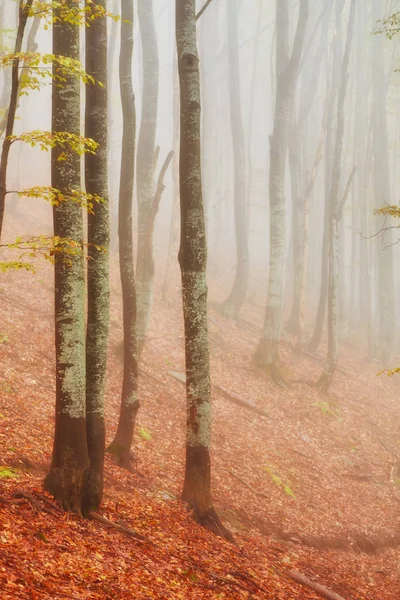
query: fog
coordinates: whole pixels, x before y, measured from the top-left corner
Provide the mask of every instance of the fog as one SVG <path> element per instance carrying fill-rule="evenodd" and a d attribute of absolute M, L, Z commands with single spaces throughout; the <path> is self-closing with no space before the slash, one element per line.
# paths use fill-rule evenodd
<path fill-rule="evenodd" d="M 243 272 L 246 300 L 264 311 L 268 289 L 271 245 L 270 224 L 270 152 L 276 114 L 277 73 L 275 4 L 265 0 L 237 1 L 213 0 L 198 21 L 198 44 L 201 74 L 202 118 L 202 172 L 208 243 L 210 300 L 225 301 L 234 284 L 238 261 L 235 204 L 243 239 L 241 252 L 249 252 Z M 399 37 L 388 40 L 384 34 L 373 34 L 378 22 L 398 10 L 399 2 L 373 0 L 356 3 L 344 104 L 344 132 L 339 160 L 338 204 L 343 205 L 338 223 L 338 329 L 341 340 L 354 342 L 362 354 L 391 367 L 399 346 L 398 311 L 400 288 L 395 268 L 400 255 L 394 218 L 374 215 L 374 209 L 398 203 L 399 120 Z M 327 251 L 323 249 L 323 237 L 328 235 L 328 219 L 324 220 L 332 185 L 332 169 L 338 125 L 338 103 L 342 63 L 348 32 L 351 1 L 316 1 L 311 1 L 299 65 L 283 115 L 288 124 L 288 151 L 284 173 L 284 199 L 277 209 L 286 224 L 280 258 L 284 300 L 283 324 L 290 319 L 288 332 L 300 336 L 302 345 L 306 346 L 314 330 L 321 293 L 321 273 L 328 271 Z M 154 8 L 159 69 L 156 120 L 156 144 L 161 149 L 154 175 L 154 188 L 162 163 L 170 150 L 176 153 L 165 177 L 165 187 L 156 224 L 154 239 L 157 281 L 163 281 L 169 260 L 176 272 L 178 240 L 170 244 L 170 231 L 177 229 L 179 214 L 177 207 L 177 95 L 178 78 L 175 52 L 174 1 L 156 0 Z M 109 19 L 109 179 L 114 241 L 116 237 L 116 220 L 121 152 L 122 122 L 118 80 L 119 24 Z M 13 190 L 50 183 L 50 155 L 23 144 L 13 144 L 8 172 L 8 189 Z M 14 132 L 51 129 L 51 85 L 45 77 L 39 89 L 21 98 Z M 139 136 L 144 78 L 139 22 L 135 16 L 134 82 Z M 16 24 L 14 3 L 2 1 L 2 52 L 13 47 Z M 299 16 L 299 2 L 290 2 L 284 53 L 292 54 Z M 10 194 L 7 200 L 5 234 L 7 238 L 8 213 L 22 219 L 33 208 Z M 41 23 L 35 40 L 39 52 L 51 52 L 51 32 Z M 38 234 L 50 225 L 50 208 L 35 202 L 41 220 L 36 223 Z M 306 287 L 302 310 L 305 314 L 305 330 L 300 331 L 298 307 L 294 309 L 302 285 Z M 3 68 L 1 75 L 4 88 L 10 71 Z M 118 14 L 119 2 L 110 2 L 110 10 Z M 299 256 L 304 256 L 305 275 Z M 325 307 L 327 289 L 322 292 Z M 342 202 L 347 187 L 347 198 Z"/>

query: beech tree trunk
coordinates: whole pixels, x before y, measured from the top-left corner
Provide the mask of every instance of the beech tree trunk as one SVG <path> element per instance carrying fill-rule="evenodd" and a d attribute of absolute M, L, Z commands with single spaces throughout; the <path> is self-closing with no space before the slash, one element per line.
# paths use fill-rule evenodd
<path fill-rule="evenodd" d="M 62 505 L 65 509 L 80 513 L 85 509 L 84 486 L 89 464 L 86 430 L 85 391 L 85 337 L 84 314 L 85 283 L 83 252 L 66 257 L 61 253 L 55 253 L 55 327 L 56 361 L 56 406 L 54 443 L 50 470 L 45 480 L 45 487 Z M 53 86 L 52 97 L 52 132 L 66 131 L 80 136 L 80 82 L 76 75 L 67 76 L 63 87 Z M 82 247 L 84 238 L 82 206 L 74 202 L 62 202 L 57 206 L 53 206 L 54 235 L 72 240 Z M 79 190 L 81 185 L 79 154 L 69 152 L 65 160 L 58 160 L 63 151 L 57 146 L 52 149 L 51 162 L 51 186 L 65 192 L 72 189 Z M 79 61 L 79 27 L 74 24 L 57 22 L 53 24 L 53 53 Z"/>
<path fill-rule="evenodd" d="M 382 36 L 376 36 L 372 45 L 372 82 L 373 91 L 372 114 L 374 181 L 375 208 L 380 208 L 386 204 L 391 205 L 390 164 L 387 113 L 387 91 L 388 87 L 386 83 Z M 377 277 L 377 293 L 379 312 L 378 357 L 384 364 L 388 364 L 393 348 L 395 326 L 394 309 L 393 261 L 392 230 L 387 230 L 384 235 L 379 236 L 375 245 L 376 253 Z M 380 1 L 373 0 L 373 16 L 375 21 L 381 17 L 382 10 Z M 377 230 L 387 224 L 384 218 L 380 216 L 377 220 Z"/>
<path fill-rule="evenodd" d="M 210 451 L 211 439 L 211 395 L 207 311 L 207 286 L 206 279 L 207 249 L 201 175 L 201 122 L 200 81 L 196 34 L 196 0 L 176 0 L 176 36 L 180 85 L 180 159 L 179 166 L 181 225 L 181 236 L 179 259 L 181 271 L 185 341 L 187 407 L 186 457 L 185 474 L 182 496 L 193 508 L 196 519 L 219 535 L 226 535 L 212 504 Z"/>
<path fill-rule="evenodd" d="M 234 176 L 234 208 L 236 243 L 236 274 L 232 290 L 223 305 L 224 312 L 231 316 L 237 317 L 246 297 L 249 275 L 248 223 L 246 191 L 246 168 L 245 145 L 242 118 L 240 77 L 238 24 L 239 16 L 239 9 L 238 0 L 227 0 L 228 43 L 229 61 L 229 94 Z"/>
<path fill-rule="evenodd" d="M 21 59 L 17 57 L 13 60 L 11 74 L 11 86 L 9 103 L 4 117 L 2 123 L 5 123 L 5 136 L 2 144 L 2 148 L 0 160 L 0 241 L 2 236 L 5 208 L 5 202 L 7 191 L 7 172 L 8 160 L 12 142 L 9 137 L 13 134 L 15 120 L 19 97 L 19 72 Z M 22 48 L 22 44 L 27 22 L 29 12 L 32 6 L 33 0 L 27 0 L 27 3 L 19 2 L 19 17 L 17 33 L 14 51 L 16 53 L 20 53 Z"/>
<path fill-rule="evenodd" d="M 117 431 L 114 439 L 108 449 L 115 457 L 118 463 L 125 468 L 131 469 L 131 448 L 133 440 L 135 421 L 139 406 L 137 391 L 138 361 L 136 323 L 136 296 L 134 266 L 132 208 L 134 188 L 136 119 L 135 102 L 132 80 L 132 71 L 134 19 L 133 0 L 123 0 L 121 10 L 121 45 L 119 65 L 120 87 L 123 117 L 123 130 L 119 201 L 119 214 L 118 218 L 119 236 L 119 256 L 123 311 L 123 381 L 120 413 Z"/>
<path fill-rule="evenodd" d="M 352 0 L 350 8 L 346 45 L 341 68 L 341 80 L 337 108 L 337 119 L 335 145 L 333 161 L 332 182 L 329 200 L 330 209 L 328 247 L 329 267 L 328 292 L 328 351 L 323 373 L 318 381 L 318 386 L 325 391 L 329 389 L 335 372 L 338 358 L 338 281 L 339 275 L 338 271 L 339 255 L 339 228 L 342 208 L 340 204 L 339 191 L 340 193 L 345 116 L 345 103 L 348 85 L 348 70 L 352 43 L 355 14 L 356 0 Z"/>
<path fill-rule="evenodd" d="M 300 0 L 298 22 L 291 55 L 289 53 L 289 0 L 276 0 L 276 101 L 273 133 L 270 139 L 270 164 L 269 187 L 270 213 L 270 259 L 267 303 L 263 330 L 255 357 L 257 364 L 268 371 L 280 383 L 280 376 L 278 372 L 278 352 L 282 331 L 286 258 L 286 211 L 285 186 L 286 163 L 288 146 L 288 133 L 291 103 L 292 103 L 300 65 L 309 13 L 309 0 Z"/>
<path fill-rule="evenodd" d="M 143 348 L 149 325 L 153 294 L 154 266 L 152 236 L 149 230 L 155 187 L 154 183 L 155 163 L 155 141 L 157 124 L 158 106 L 159 64 L 157 38 L 153 10 L 153 0 L 137 0 L 138 15 L 141 38 L 143 77 L 142 109 L 137 151 L 137 180 L 138 214 L 137 267 L 136 273 L 137 291 L 137 332 L 139 357 Z"/>
<path fill-rule="evenodd" d="M 88 260 L 87 277 L 88 299 L 86 341 L 86 423 L 90 470 L 87 482 L 86 500 L 90 509 L 97 509 L 102 499 L 105 440 L 104 405 L 104 394 L 107 358 L 107 350 L 109 323 L 109 255 L 110 227 L 108 193 L 107 128 L 107 121 L 104 117 L 107 113 L 107 18 L 104 17 L 89 21 L 86 30 L 86 72 L 104 86 L 89 84 L 86 87 L 85 136 L 94 139 L 99 145 L 95 154 L 86 154 L 85 159 L 85 175 L 86 193 L 99 196 L 105 201 L 94 205 L 94 214 L 88 214 Z M 106 8 L 106 0 L 97 0 L 100 6 Z M 86 5 L 89 10 L 92 5 L 86 0 Z M 100 246 L 103 250 L 98 250 L 95 246 Z"/>
<path fill-rule="evenodd" d="M 325 198 L 323 232 L 322 248 L 321 255 L 321 274 L 319 299 L 316 318 L 313 333 L 308 345 L 308 349 L 312 352 L 317 350 L 321 340 L 326 311 L 328 287 L 328 274 L 329 270 L 328 265 L 329 239 L 330 198 L 332 179 L 334 144 L 335 103 L 340 83 L 340 62 L 342 54 L 342 17 L 345 0 L 336 0 L 335 25 L 335 34 L 333 44 L 333 53 L 331 81 L 328 104 L 327 132 L 325 146 Z"/>

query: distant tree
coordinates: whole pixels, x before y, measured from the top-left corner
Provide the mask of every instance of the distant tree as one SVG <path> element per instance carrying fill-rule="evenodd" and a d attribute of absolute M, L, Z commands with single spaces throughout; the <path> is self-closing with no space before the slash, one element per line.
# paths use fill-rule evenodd
<path fill-rule="evenodd" d="M 107 20 L 105 15 L 92 21 L 89 16 L 86 31 L 86 70 L 100 85 L 86 85 L 85 136 L 94 140 L 99 144 L 96 154 L 85 154 L 85 175 L 86 193 L 100 197 L 102 201 L 97 204 L 94 211 L 88 214 L 88 234 L 87 303 L 86 358 L 86 421 L 87 441 L 91 468 L 87 480 L 86 501 L 91 508 L 97 508 L 101 501 L 103 489 L 103 473 L 105 442 L 104 403 L 104 392 L 106 371 L 109 318 L 109 243 L 110 233 L 108 191 L 107 148 L 107 54 Z M 106 8 L 106 0 L 96 0 L 99 6 Z M 86 0 L 86 6 L 90 12 L 91 0 Z"/>
<path fill-rule="evenodd" d="M 202 195 L 200 131 L 201 127 L 200 110 L 200 83 L 196 33 L 196 0 L 176 0 L 176 36 L 180 85 L 180 160 L 179 164 L 181 223 L 181 240 L 179 254 L 182 284 L 185 338 L 187 408 L 186 455 L 185 475 L 182 498 L 193 507 L 195 518 L 219 535 L 230 536 L 221 523 L 213 507 L 211 495 L 211 468 L 210 455 L 211 433 L 211 394 L 207 315 L 207 291 L 206 276 L 207 250 L 204 211 Z"/>
<path fill-rule="evenodd" d="M 269 371 L 277 383 L 285 385 L 279 371 L 279 346 L 282 332 L 286 259 L 286 214 L 285 185 L 290 109 L 300 68 L 309 13 L 309 0 L 300 0 L 296 32 L 291 53 L 289 47 L 289 0 L 276 0 L 276 100 L 273 132 L 270 141 L 269 203 L 270 201 L 270 261 L 267 304 L 263 329 L 255 357 L 259 366 Z"/>
<path fill-rule="evenodd" d="M 19 17 L 17 33 L 14 52 L 15 56 L 12 63 L 10 95 L 9 103 L 3 118 L 5 137 L 2 146 L 0 161 L 0 239 L 1 241 L 3 227 L 6 195 L 7 191 L 6 186 L 7 170 L 8 160 L 12 142 L 11 134 L 13 135 L 16 112 L 18 107 L 20 74 L 19 72 L 21 60 L 20 53 L 21 53 L 23 40 L 27 22 L 32 5 L 33 0 L 27 0 L 27 2 L 19 1 Z"/>
<path fill-rule="evenodd" d="M 249 270 L 248 225 L 246 189 L 246 165 L 245 144 L 242 117 L 240 76 L 238 23 L 239 19 L 239 5 L 237 0 L 227 0 L 227 7 L 229 62 L 229 94 L 234 176 L 234 206 L 236 241 L 236 273 L 233 287 L 229 296 L 223 304 L 223 311 L 233 316 L 237 316 L 244 302 L 248 286 Z"/>
<path fill-rule="evenodd" d="M 329 201 L 329 220 L 328 229 L 329 233 L 328 256 L 329 260 L 328 297 L 328 351 L 323 373 L 318 382 L 318 386 L 326 392 L 329 388 L 336 369 L 338 357 L 338 281 L 339 275 L 338 271 L 339 249 L 339 226 L 343 205 L 339 195 L 342 176 L 342 164 L 343 144 L 345 128 L 345 102 L 348 85 L 348 72 L 352 42 L 355 17 L 356 0 L 352 0 L 351 4 L 345 49 L 341 69 L 341 76 L 337 107 L 335 146 L 333 159 L 332 178 Z M 344 199 L 346 199 L 346 189 Z"/>
<path fill-rule="evenodd" d="M 143 83 L 141 109 L 141 118 L 137 150 L 137 184 L 138 218 L 137 267 L 136 271 L 137 293 L 137 331 L 139 356 L 143 348 L 149 324 L 153 292 L 154 266 L 152 247 L 151 216 L 155 190 L 154 177 L 157 155 L 155 144 L 158 108 L 159 66 L 157 36 L 154 19 L 153 0 L 137 0 L 138 16 L 141 38 Z"/>
<path fill-rule="evenodd" d="M 65 509 L 80 513 L 85 510 L 85 480 L 90 465 L 86 432 L 85 387 L 85 342 L 84 305 L 85 291 L 84 258 L 81 252 L 67 258 L 62 255 L 55 255 L 55 324 L 56 346 L 56 406 L 54 443 L 50 470 L 45 480 L 45 488 L 55 496 Z M 76 135 L 80 135 L 80 82 L 74 75 L 66 75 L 63 88 L 55 85 L 52 91 L 52 131 L 56 133 L 67 131 Z M 70 189 L 79 191 L 81 185 L 80 158 L 77 153 L 64 154 L 58 145 L 52 148 L 51 172 L 52 187 L 61 190 Z M 54 235 L 72 240 L 81 248 L 84 240 L 82 206 L 73 202 L 61 202 L 53 206 Z M 79 24 L 59 21 L 53 24 L 53 53 L 79 61 Z"/>
<path fill-rule="evenodd" d="M 132 77 L 132 65 L 134 38 L 134 9 L 133 0 L 123 0 L 121 7 L 121 45 L 119 61 L 119 72 L 123 119 L 123 131 L 119 199 L 118 229 L 119 237 L 119 257 L 122 292 L 123 322 L 123 380 L 120 413 L 117 431 L 114 439 L 108 449 L 115 457 L 118 463 L 126 468 L 131 469 L 131 448 L 133 440 L 135 421 L 139 406 L 137 391 L 138 364 L 136 308 L 136 293 L 134 267 L 133 234 L 133 226 L 132 209 L 134 189 L 135 162 L 136 114 Z"/>

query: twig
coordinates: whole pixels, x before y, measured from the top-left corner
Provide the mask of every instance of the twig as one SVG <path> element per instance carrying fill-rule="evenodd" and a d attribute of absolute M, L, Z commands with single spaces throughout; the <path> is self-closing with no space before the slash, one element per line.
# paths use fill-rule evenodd
<path fill-rule="evenodd" d="M 237 587 L 251 594 L 251 590 L 249 590 L 249 588 L 242 585 L 233 579 L 228 578 L 217 575 L 215 573 L 211 572 L 209 574 L 211 578 L 221 582 L 222 583 L 226 583 Z"/>
<path fill-rule="evenodd" d="M 269 497 L 265 494 L 256 490 L 243 479 L 235 473 L 232 471 L 230 471 L 230 475 L 235 478 L 239 481 L 248 489 L 253 493 L 260 497 L 267 498 Z"/>
<path fill-rule="evenodd" d="M 327 600 L 345 600 L 343 597 L 330 590 L 324 586 L 313 581 L 301 573 L 295 570 L 292 570 L 288 572 L 289 577 L 296 582 L 308 587 Z"/>
<path fill-rule="evenodd" d="M 201 17 L 210 4 L 211 4 L 212 0 L 207 0 L 206 2 L 196 15 L 196 21 Z"/>
<path fill-rule="evenodd" d="M 259 590 L 264 592 L 267 593 L 267 590 L 258 584 L 250 575 L 242 573 L 238 571 L 231 571 L 227 574 L 234 576 L 232 577 L 239 577 L 255 586 Z"/>
<path fill-rule="evenodd" d="M 99 514 L 95 512 L 91 512 L 88 516 L 89 519 L 96 521 L 100 523 L 108 526 L 120 531 L 126 535 L 135 539 L 141 543 L 149 543 L 154 545 L 152 541 L 148 538 L 131 529 L 113 522 Z"/>

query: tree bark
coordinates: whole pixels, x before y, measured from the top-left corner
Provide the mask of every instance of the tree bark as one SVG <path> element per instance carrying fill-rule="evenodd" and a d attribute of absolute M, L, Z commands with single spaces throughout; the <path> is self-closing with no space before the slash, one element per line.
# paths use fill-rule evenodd
<path fill-rule="evenodd" d="M 181 222 L 181 240 L 179 254 L 182 284 L 185 342 L 187 410 L 186 454 L 185 475 L 182 496 L 193 508 L 196 519 L 220 535 L 224 535 L 225 531 L 218 518 L 212 504 L 210 448 L 211 442 L 211 395 L 207 311 L 207 287 L 206 278 L 207 250 L 201 175 L 200 112 L 200 81 L 196 34 L 196 0 L 176 0 L 176 34 L 180 88 L 180 161 L 179 165 Z"/>
<path fill-rule="evenodd" d="M 119 200 L 119 256 L 123 311 L 123 330 L 124 338 L 123 342 L 124 354 L 123 380 L 120 413 L 117 431 L 114 439 L 107 450 L 115 456 L 117 463 L 126 468 L 131 469 L 131 448 L 133 440 L 135 421 L 139 406 L 137 391 L 138 361 L 136 322 L 136 296 L 134 266 L 132 208 L 134 188 L 136 116 L 132 77 L 133 35 L 134 28 L 133 23 L 134 17 L 133 0 L 123 0 L 121 10 L 121 47 L 119 65 L 120 87 L 123 117 L 123 132 Z"/>
<path fill-rule="evenodd" d="M 149 245 L 149 221 L 154 195 L 155 149 L 155 141 L 157 124 L 158 104 L 159 66 L 157 39 L 153 10 L 153 0 L 138 0 L 138 15 L 141 38 L 143 74 L 142 110 L 137 152 L 137 180 L 138 214 L 137 267 L 136 273 L 137 293 L 137 327 L 138 349 L 139 357 L 143 349 L 149 325 L 153 295 L 154 265 L 152 239 Z"/>
<path fill-rule="evenodd" d="M 55 333 L 56 355 L 56 406 L 54 443 L 50 470 L 45 480 L 45 487 L 61 504 L 65 509 L 80 513 L 84 510 L 84 484 L 89 464 L 86 433 L 85 410 L 85 342 L 84 309 L 85 285 L 83 252 L 66 257 L 61 253 L 55 253 Z M 66 131 L 80 136 L 80 81 L 75 75 L 67 76 L 63 87 L 53 86 L 52 97 L 52 132 Z M 53 206 L 54 235 L 72 240 L 82 247 L 84 237 L 82 207 L 74 202 L 62 202 L 57 206 Z M 63 150 L 56 146 L 52 149 L 51 162 L 51 175 L 52 187 L 64 191 L 70 189 L 79 190 L 81 185 L 80 168 L 80 156 L 76 153 L 68 153 L 65 160 L 59 160 Z M 53 26 L 53 53 L 79 61 L 79 26 L 70 23 L 56 22 Z"/>
<path fill-rule="evenodd" d="M 85 498 L 89 510 L 96 510 L 101 502 L 103 490 L 103 473 L 105 444 L 104 393 L 106 372 L 109 323 L 109 253 L 110 229 L 108 191 L 107 122 L 104 117 L 107 112 L 107 22 L 106 17 L 89 20 L 86 30 L 86 72 L 105 86 L 86 84 L 85 136 L 94 139 L 99 145 L 95 154 L 85 154 L 85 178 L 86 190 L 88 194 L 100 196 L 105 201 L 94 205 L 94 214 L 88 214 L 88 261 L 87 278 L 88 300 L 86 340 L 86 424 L 90 469 L 88 474 Z M 106 0 L 97 0 L 100 6 L 106 8 Z M 86 6 L 90 9 L 91 3 L 86 0 Z M 101 250 L 95 247 L 100 246 Z"/>
<path fill-rule="evenodd" d="M 269 187 L 270 211 L 270 261 L 267 304 L 262 335 L 256 353 L 255 358 L 259 366 L 269 371 L 279 384 L 281 378 L 278 372 L 278 353 L 282 330 L 286 260 L 286 215 L 285 184 L 286 164 L 288 145 L 288 132 L 291 104 L 294 94 L 302 55 L 309 12 L 309 0 L 300 0 L 298 22 L 291 55 L 289 53 L 289 9 L 288 0 L 278 0 L 276 4 L 276 72 L 277 76 L 275 113 L 273 133 L 270 139 L 270 164 Z"/>
<path fill-rule="evenodd" d="M 242 118 L 239 54 L 239 40 L 238 31 L 239 9 L 238 0 L 228 0 L 227 5 L 228 37 L 229 65 L 229 94 L 234 176 L 234 208 L 236 243 L 236 273 L 233 287 L 228 297 L 223 304 L 223 311 L 230 316 L 238 317 L 246 296 L 249 276 L 248 222 L 246 191 L 246 168 L 245 145 Z"/>

